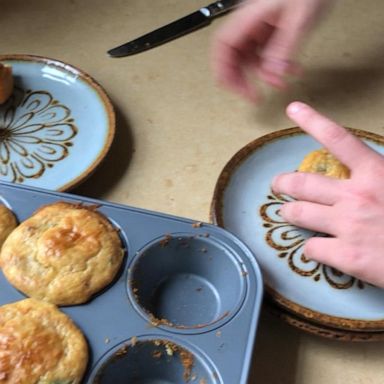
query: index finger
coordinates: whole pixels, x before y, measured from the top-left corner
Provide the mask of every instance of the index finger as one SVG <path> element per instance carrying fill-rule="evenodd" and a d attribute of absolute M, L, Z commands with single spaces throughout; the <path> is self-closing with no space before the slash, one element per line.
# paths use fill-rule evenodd
<path fill-rule="evenodd" d="M 326 148 L 351 170 L 355 169 L 362 164 L 362 159 L 366 160 L 378 155 L 362 141 L 356 137 L 346 129 L 325 117 L 304 103 L 298 102 L 292 102 L 287 108 L 287 115 L 305 131 L 312 136 Z"/>

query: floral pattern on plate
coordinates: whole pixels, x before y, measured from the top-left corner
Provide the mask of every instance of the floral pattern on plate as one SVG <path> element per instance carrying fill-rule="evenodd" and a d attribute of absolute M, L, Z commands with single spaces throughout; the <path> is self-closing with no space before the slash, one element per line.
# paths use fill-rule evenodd
<path fill-rule="evenodd" d="M 326 236 L 325 234 L 312 232 L 300 229 L 282 220 L 278 212 L 281 205 L 290 200 L 288 197 L 276 194 L 271 191 L 267 198 L 267 202 L 260 207 L 260 215 L 263 220 L 263 227 L 267 229 L 265 239 L 269 246 L 273 248 L 280 259 L 285 259 L 291 271 L 303 277 L 310 278 L 317 282 L 323 279 L 333 288 L 338 289 L 348 289 L 355 286 L 361 289 L 365 288 L 365 283 L 351 276 L 344 274 L 336 269 L 307 258 L 303 251 L 305 240 L 311 237 L 322 237 Z"/>
<path fill-rule="evenodd" d="M 67 157 L 78 130 L 72 117 L 70 109 L 58 101 L 47 91 L 25 91 L 17 87 L 10 99 L 0 107 L 0 175 L 5 181 L 22 183 L 29 178 L 39 178 L 57 162 Z"/>

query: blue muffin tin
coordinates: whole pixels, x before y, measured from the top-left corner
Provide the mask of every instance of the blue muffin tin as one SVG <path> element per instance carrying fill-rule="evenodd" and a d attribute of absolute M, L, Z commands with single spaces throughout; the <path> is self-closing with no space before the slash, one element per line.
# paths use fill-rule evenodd
<path fill-rule="evenodd" d="M 7 183 L 0 183 L 0 200 L 14 212 L 19 223 L 31 216 L 40 206 L 58 201 L 64 201 L 98 206 L 97 210 L 106 216 L 119 231 L 126 253 L 120 273 L 111 284 L 85 304 L 60 308 L 69 315 L 84 333 L 89 345 L 90 358 L 84 383 L 111 384 L 129 383 L 140 384 L 242 384 L 247 382 L 248 375 L 262 298 L 263 288 L 260 270 L 251 251 L 238 239 L 227 231 L 213 225 L 88 198 Z M 0 274 L 0 305 L 26 298 Z"/>

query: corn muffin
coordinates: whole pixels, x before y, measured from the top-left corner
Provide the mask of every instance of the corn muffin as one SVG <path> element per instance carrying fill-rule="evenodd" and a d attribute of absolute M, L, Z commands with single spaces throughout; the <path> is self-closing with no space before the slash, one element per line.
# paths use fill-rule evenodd
<path fill-rule="evenodd" d="M 5 103 L 12 93 L 14 85 L 13 77 L 12 72 L 12 67 L 0 63 L 0 104 L 1 104 Z"/>
<path fill-rule="evenodd" d="M 15 217 L 11 211 L 4 205 L 0 204 L 0 248 L 8 236 L 17 225 L 17 222 Z"/>
<path fill-rule="evenodd" d="M 348 179 L 350 176 L 350 170 L 330 153 L 325 149 L 321 149 L 310 152 L 308 155 L 307 154 L 299 166 L 298 171 L 302 172 L 317 173 L 327 176 L 340 179 Z"/>
<path fill-rule="evenodd" d="M 60 311 L 55 305 L 32 299 L 27 299 L 0 306 L 0 384 L 52 384 L 56 383 L 75 384 L 80 383 L 86 368 L 88 360 L 88 348 L 84 336 L 68 316 Z"/>
<path fill-rule="evenodd" d="M 99 291 L 111 282 L 117 273 L 123 260 L 124 251 L 117 231 L 106 218 L 92 207 L 64 202 L 57 202 L 42 207 L 29 218 L 21 223 L 8 237 L 4 243 L 0 255 L 0 265 L 5 276 L 12 285 L 22 292 L 31 297 L 50 302 L 57 305 L 72 305 L 86 302 L 95 293 Z"/>

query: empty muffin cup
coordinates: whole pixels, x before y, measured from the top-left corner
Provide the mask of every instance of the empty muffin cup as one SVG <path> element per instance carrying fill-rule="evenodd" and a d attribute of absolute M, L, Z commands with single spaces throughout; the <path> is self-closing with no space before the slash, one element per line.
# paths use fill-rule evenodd
<path fill-rule="evenodd" d="M 187 349 L 172 341 L 163 339 L 147 339 L 141 340 L 134 337 L 129 340 L 119 345 L 109 352 L 96 367 L 88 382 L 90 384 L 124 384 L 128 383 L 157 384 L 170 384 L 193 383 L 216 384 L 223 383 L 210 365 L 194 353 Z"/>
<path fill-rule="evenodd" d="M 128 280 L 128 292 L 137 308 L 153 325 L 170 327 L 174 330 L 187 330 L 195 332 L 201 332 L 202 328 L 217 326 L 227 321 L 237 312 L 243 301 L 246 289 L 246 272 L 233 251 L 224 244 L 208 235 L 191 236 L 190 235 L 168 235 L 155 241 L 144 248 L 137 256 L 129 269 Z"/>

